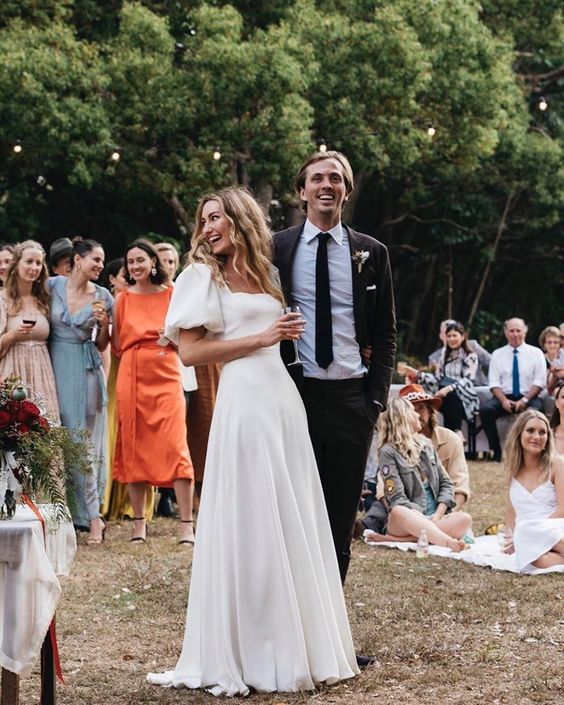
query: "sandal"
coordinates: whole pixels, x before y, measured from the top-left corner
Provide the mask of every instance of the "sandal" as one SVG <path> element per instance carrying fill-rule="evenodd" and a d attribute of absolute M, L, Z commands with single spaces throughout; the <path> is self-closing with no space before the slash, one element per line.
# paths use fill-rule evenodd
<path fill-rule="evenodd" d="M 98 545 L 102 544 L 105 539 L 105 533 L 107 528 L 107 524 L 103 517 L 100 516 L 99 519 L 102 524 L 101 537 L 94 537 L 90 535 L 86 540 L 86 545 Z"/>
<path fill-rule="evenodd" d="M 187 544 L 190 545 L 194 545 L 195 541 L 194 538 L 190 538 L 192 539 L 182 539 L 178 541 L 178 545 L 183 545 Z M 181 523 L 186 524 L 194 524 L 194 520 L 181 520 Z"/>
<path fill-rule="evenodd" d="M 146 525 L 145 527 L 145 536 L 133 536 L 130 540 L 131 543 L 145 543 L 146 541 Z M 146 522 L 145 517 L 133 517 L 132 521 L 141 521 Z"/>

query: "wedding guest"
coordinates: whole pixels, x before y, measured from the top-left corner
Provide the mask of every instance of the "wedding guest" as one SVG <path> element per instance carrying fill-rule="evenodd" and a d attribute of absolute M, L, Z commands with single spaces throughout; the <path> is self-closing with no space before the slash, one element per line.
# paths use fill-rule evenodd
<path fill-rule="evenodd" d="M 450 548 L 455 553 L 467 548 L 462 538 L 471 528 L 472 518 L 463 511 L 451 512 L 455 505 L 453 487 L 431 442 L 420 434 L 421 421 L 412 404 L 404 398 L 399 397 L 390 401 L 388 408 L 380 417 L 378 427 L 380 436 L 379 469 L 384 485 L 384 496 L 388 511 L 388 519 L 385 534 L 370 533 L 365 537 L 369 541 L 391 541 L 412 542 L 417 540 L 422 530 L 426 531 L 429 543 Z"/>
<path fill-rule="evenodd" d="M 27 240 L 15 247 L 14 257 L 8 269 L 4 285 L 0 294 L 0 377 L 4 378 L 13 375 L 19 377 L 32 393 L 39 396 L 38 403 L 44 408 L 47 415 L 55 422 L 59 422 L 59 410 L 53 369 L 47 346 L 50 328 L 49 320 L 50 298 L 47 288 L 48 273 L 45 262 L 46 256 L 42 246 L 33 240 Z"/>
<path fill-rule="evenodd" d="M 459 322 L 447 323 L 445 334 L 445 345 L 438 360 L 435 373 L 418 372 L 416 378 L 429 392 L 442 399 L 442 411 L 445 427 L 457 433 L 463 441 L 462 420 L 471 421 L 479 409 L 479 402 L 474 383 L 478 367 L 478 355 L 470 349 L 464 327 Z M 414 368 L 407 368 L 409 373 Z"/>
<path fill-rule="evenodd" d="M 558 327 L 554 326 L 547 326 L 541 333 L 539 337 L 539 345 L 544 352 L 548 371 L 547 374 L 547 392 L 552 395 L 555 387 L 560 380 L 564 379 L 564 351 L 560 345 L 560 331 Z"/>
<path fill-rule="evenodd" d="M 403 387 L 399 392 L 399 396 L 408 400 L 413 406 L 420 419 L 421 425 L 420 433 L 431 441 L 436 452 L 453 485 L 455 505 L 453 511 L 461 509 L 470 497 L 470 483 L 468 465 L 465 458 L 463 444 L 459 436 L 438 423 L 437 411 L 441 410 L 444 400 L 439 397 L 429 395 L 420 385 L 412 384 Z"/>
<path fill-rule="evenodd" d="M 4 243 L 0 245 L 0 287 L 4 286 L 7 273 L 9 266 L 13 259 L 15 246 L 10 243 Z"/>
<path fill-rule="evenodd" d="M 493 462 L 501 462 L 501 448 L 496 424 L 496 420 L 502 416 L 522 413 L 528 406 L 542 411 L 544 405 L 538 394 L 546 387 L 546 361 L 541 350 L 526 343 L 527 326 L 521 318 L 511 318 L 504 323 L 504 333 L 508 344 L 493 352 L 490 365 L 489 384 L 493 397 L 482 404 L 480 410 L 482 425 L 488 439 L 490 449 L 493 453 Z"/>
<path fill-rule="evenodd" d="M 108 402 L 107 408 L 108 424 L 108 465 L 110 470 L 104 498 L 103 514 L 108 518 L 120 520 L 126 517 L 131 519 L 134 515 L 128 495 L 127 486 L 114 480 L 112 472 L 117 434 L 116 382 L 119 363 L 119 359 L 111 351 L 111 362 L 107 380 Z M 124 258 L 120 257 L 109 262 L 106 266 L 100 281 L 111 293 L 115 297 L 129 287 L 125 278 Z M 154 492 L 148 492 L 145 513 L 148 520 L 152 519 L 154 499 Z M 112 326 L 110 322 L 110 334 Z"/>
<path fill-rule="evenodd" d="M 558 454 L 564 455 L 564 383 L 560 382 L 556 387 L 554 391 L 554 399 L 555 407 L 551 416 L 550 424 L 554 437 L 555 445 L 555 449 Z"/>
<path fill-rule="evenodd" d="M 192 505 L 193 485 L 193 469 L 186 440 L 185 405 L 176 350 L 171 346 L 164 347 L 157 344 L 162 332 L 173 288 L 167 285 L 167 276 L 151 243 L 140 238 L 129 245 L 124 256 L 126 268 L 125 278 L 130 286 L 117 297 L 112 335 L 113 348 L 120 359 L 116 385 L 118 420 L 118 430 L 113 467 L 115 480 L 128 485 L 129 496 L 134 513 L 132 543 L 144 543 L 146 539 L 146 512 L 147 495 L 152 485 L 174 488 L 179 507 L 181 524 L 179 544 L 194 544 Z"/>
<path fill-rule="evenodd" d="M 54 276 L 47 281 L 52 296 L 50 350 L 53 365 L 62 425 L 70 429 L 90 432 L 92 473 L 85 475 L 77 472 L 74 477 L 76 504 L 73 514 L 73 521 L 76 527 L 89 532 L 87 545 L 98 545 L 103 541 L 105 524 L 99 512 L 103 498 L 107 464 L 106 409 L 107 395 L 100 351 L 107 347 L 109 339 L 108 325 L 114 299 L 106 289 L 95 284 L 104 267 L 104 252 L 102 246 L 94 240 L 77 237 L 73 241 L 73 251 L 70 276 Z"/>
<path fill-rule="evenodd" d="M 51 244 L 49 252 L 49 268 L 53 276 L 69 276 L 73 267 L 72 261 L 74 252 L 73 247 L 73 243 L 69 238 L 65 237 L 56 240 Z"/>
<path fill-rule="evenodd" d="M 546 415 L 532 409 L 524 412 L 515 422 L 509 433 L 505 448 L 506 464 L 509 482 L 509 500 L 507 507 L 505 523 L 511 530 L 512 540 L 506 541 L 505 552 L 515 554 L 518 571 L 525 573 L 530 572 L 535 568 L 548 568 L 564 564 L 564 458 L 555 454 L 553 438 Z"/>
<path fill-rule="evenodd" d="M 167 283 L 171 285 L 174 280 L 179 266 L 179 254 L 175 247 L 169 243 L 164 242 L 155 244 L 155 250 L 157 251 L 160 262 L 167 276 Z"/>
<path fill-rule="evenodd" d="M 316 683 L 340 681 L 358 673 L 338 568 L 315 458 L 308 434 L 305 409 L 279 355 L 279 341 L 296 339 L 304 329 L 300 314 L 281 314 L 284 299 L 272 271 L 271 238 L 261 207 L 244 189 L 230 188 L 204 197 L 198 206 L 189 265 L 178 278 L 167 318 L 166 335 L 179 343 L 179 354 L 184 364 L 223 363 L 208 448 L 205 479 L 198 520 L 198 532 L 192 568 L 183 651 L 174 671 L 149 675 L 150 682 L 170 686 L 209 689 L 214 695 L 247 695 L 251 688 L 260 692 L 313 690 Z"/>
<path fill-rule="evenodd" d="M 486 385 L 488 381 L 488 372 L 491 355 L 486 349 L 482 347 L 476 339 L 471 339 L 467 341 L 471 351 L 476 353 L 478 358 L 478 366 L 474 382 L 478 386 Z M 446 326 L 457 322 L 453 319 L 446 319 L 441 322 L 439 329 L 439 339 L 443 345 L 428 356 L 428 364 L 432 371 L 436 371 L 443 349 L 446 344 Z"/>

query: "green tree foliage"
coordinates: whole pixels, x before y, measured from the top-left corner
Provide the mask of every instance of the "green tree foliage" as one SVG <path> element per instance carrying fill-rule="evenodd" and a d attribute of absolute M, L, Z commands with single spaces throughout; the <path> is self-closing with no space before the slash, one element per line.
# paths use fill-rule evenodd
<path fill-rule="evenodd" d="M 251 186 L 277 226 L 297 219 L 291 181 L 298 164 L 322 140 L 350 156 L 359 185 L 349 205 L 346 220 L 388 243 L 392 255 L 403 345 L 412 352 L 422 352 L 432 345 L 438 323 L 446 314 L 472 321 L 474 331 L 493 341 L 496 322 L 513 313 L 530 318 L 537 329 L 561 318 L 564 196 L 563 146 L 564 16 L 559 2 L 533 2 L 457 0 L 280 0 L 263 4 L 240 0 L 144 0 L 140 2 L 77 0 L 5 1 L 0 12 L 0 229 L 2 238 L 38 237 L 45 241 L 77 231 L 98 237 L 112 255 L 119 253 L 128 239 L 150 232 L 182 240 L 189 233 L 194 206 L 202 192 L 233 182 Z M 21 140 L 22 152 L 13 152 L 15 140 Z M 536 287 L 534 297 L 523 281 Z"/>

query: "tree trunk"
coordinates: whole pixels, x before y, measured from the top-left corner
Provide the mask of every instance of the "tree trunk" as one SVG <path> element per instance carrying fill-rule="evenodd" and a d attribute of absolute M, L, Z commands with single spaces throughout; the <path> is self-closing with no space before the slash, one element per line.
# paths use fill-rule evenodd
<path fill-rule="evenodd" d="M 511 206 L 516 196 L 517 191 L 517 187 L 513 186 L 507 197 L 502 216 L 497 229 L 496 236 L 490 250 L 490 255 L 485 267 L 475 296 L 472 304 L 468 318 L 468 327 L 471 325 L 483 295 L 497 252 L 503 233 L 506 228 L 507 220 Z"/>
<path fill-rule="evenodd" d="M 168 204 L 172 208 L 179 223 L 182 234 L 189 238 L 189 236 L 192 231 L 192 223 L 191 219 L 175 193 L 169 197 L 165 199 Z"/>

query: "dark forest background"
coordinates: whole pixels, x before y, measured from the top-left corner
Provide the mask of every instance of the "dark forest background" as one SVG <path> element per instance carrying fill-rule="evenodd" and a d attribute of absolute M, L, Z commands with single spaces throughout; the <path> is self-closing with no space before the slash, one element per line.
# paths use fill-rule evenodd
<path fill-rule="evenodd" d="M 187 247 L 195 203 L 203 192 L 232 182 L 250 186 L 269 213 L 274 229 L 295 222 L 300 216 L 292 189 L 292 178 L 299 163 L 321 143 L 347 153 L 356 172 L 357 188 L 347 210 L 347 223 L 386 242 L 393 262 L 402 354 L 424 354 L 435 347 L 438 322 L 447 315 L 463 320 L 486 347 L 498 345 L 502 320 L 516 314 L 529 321 L 533 338 L 544 325 L 564 321 L 564 176 L 562 111 L 564 94 L 564 17 L 560 0 L 324 0 L 233 1 L 160 0 L 133 3 L 116 0 L 3 0 L 0 16 L 0 238 L 11 242 L 33 237 L 48 245 L 54 238 L 82 234 L 102 241 L 110 258 L 122 253 L 125 243 L 143 234 Z"/>

